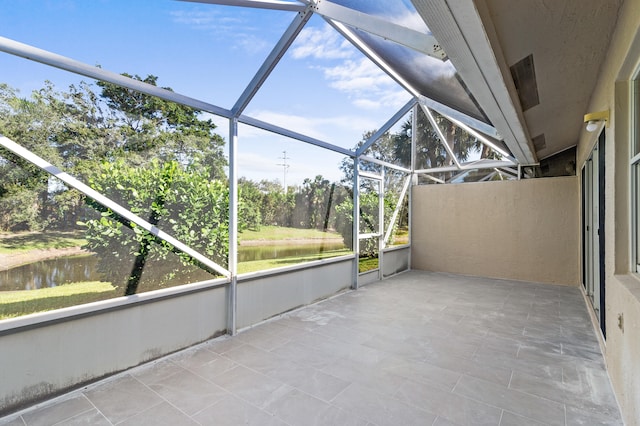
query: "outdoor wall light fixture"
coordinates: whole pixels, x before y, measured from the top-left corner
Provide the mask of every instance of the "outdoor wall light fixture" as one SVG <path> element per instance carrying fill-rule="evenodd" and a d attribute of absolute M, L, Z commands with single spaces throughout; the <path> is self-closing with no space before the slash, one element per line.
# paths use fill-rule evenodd
<path fill-rule="evenodd" d="M 600 121 L 604 121 L 608 127 L 609 115 L 609 110 L 605 110 L 607 111 L 603 111 L 585 114 L 584 117 L 584 122 L 587 123 L 586 128 L 587 132 L 592 132 L 596 130 Z"/>

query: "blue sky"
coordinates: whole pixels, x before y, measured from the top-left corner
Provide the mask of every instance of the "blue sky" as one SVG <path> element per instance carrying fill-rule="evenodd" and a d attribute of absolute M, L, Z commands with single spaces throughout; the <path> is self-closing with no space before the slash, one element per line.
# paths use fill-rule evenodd
<path fill-rule="evenodd" d="M 4 0 L 0 12 L 0 35 L 113 71 L 142 75 L 153 74 L 159 76 L 159 85 L 172 87 L 175 91 L 229 109 L 294 17 L 293 13 L 173 1 L 77 0 Z M 348 148 L 353 147 L 366 131 L 378 129 L 409 99 L 409 95 L 379 70 L 321 19 L 314 16 L 244 114 Z M 289 164 L 288 184 L 300 184 L 304 178 L 319 174 L 336 181 L 341 175 L 338 166 L 343 157 L 300 142 L 290 140 L 241 125 L 239 137 L 239 165 L 241 174 L 251 179 L 283 180 L 282 151 L 286 150 Z M 0 81 L 19 89 L 23 96 L 40 87 L 47 78 L 62 90 L 72 83 L 88 79 L 5 54 L 0 52 Z M 214 118 L 220 134 L 227 138 L 227 120 Z"/>

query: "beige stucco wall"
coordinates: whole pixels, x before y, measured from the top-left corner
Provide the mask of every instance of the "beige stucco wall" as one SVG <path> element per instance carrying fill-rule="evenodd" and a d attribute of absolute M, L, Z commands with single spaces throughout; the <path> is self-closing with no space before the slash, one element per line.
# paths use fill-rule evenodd
<path fill-rule="evenodd" d="M 463 184 L 455 185 L 427 185 L 414 187 L 412 195 L 412 267 L 417 269 L 557 284 L 577 285 L 579 281 L 579 233 L 580 219 L 578 197 L 578 181 L 576 177 L 564 177 L 528 180 Z"/>
<path fill-rule="evenodd" d="M 631 273 L 630 250 L 631 240 L 630 219 L 630 178 L 629 174 L 630 144 L 630 90 L 629 83 L 634 73 L 640 66 L 640 0 L 626 0 L 619 13 L 617 25 L 606 59 L 602 66 L 598 82 L 591 99 L 587 112 L 610 110 L 610 119 L 605 131 L 606 144 L 605 237 L 605 272 L 606 294 L 605 310 L 607 337 L 604 347 L 609 374 L 627 425 L 640 425 L 640 280 L 637 274 Z M 583 131 L 579 142 L 577 163 L 579 171 L 592 150 L 597 136 Z M 619 327 L 619 317 L 622 321 Z"/>

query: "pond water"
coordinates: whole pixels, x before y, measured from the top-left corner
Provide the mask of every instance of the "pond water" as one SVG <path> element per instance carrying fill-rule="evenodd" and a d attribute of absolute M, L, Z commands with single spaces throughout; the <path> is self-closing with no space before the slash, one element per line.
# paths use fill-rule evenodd
<path fill-rule="evenodd" d="M 0 291 L 33 290 L 48 287 L 53 287 L 67 283 L 89 281 L 99 281 L 103 279 L 96 268 L 98 260 L 95 255 L 84 256 L 64 257 L 36 262 L 2 271 L 0 271 Z M 289 245 L 269 245 L 247 246 L 239 248 L 238 257 L 239 262 L 300 256 L 345 248 L 342 243 L 326 242 L 321 245 L 313 244 Z M 206 279 L 210 277 L 206 275 L 201 279 Z"/>
<path fill-rule="evenodd" d="M 6 270 L 0 272 L 0 291 L 27 290 L 32 290 L 60 285 L 73 282 L 94 281 L 100 281 L 102 276 L 96 271 L 97 257 L 90 255 L 86 256 L 78 256 L 58 258 L 35 262 Z"/>
<path fill-rule="evenodd" d="M 288 244 L 281 244 L 273 245 L 269 244 L 250 246 L 240 246 L 238 252 L 238 262 L 244 262 L 258 260 L 262 260 L 293 257 L 322 253 L 324 252 L 343 249 L 345 245 L 341 242 L 330 241 L 319 244 L 300 244 L 296 245 Z"/>

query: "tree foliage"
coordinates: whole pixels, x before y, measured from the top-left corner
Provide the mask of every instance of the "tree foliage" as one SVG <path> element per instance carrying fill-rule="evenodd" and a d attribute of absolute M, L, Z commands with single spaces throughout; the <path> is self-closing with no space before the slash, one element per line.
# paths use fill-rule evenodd
<path fill-rule="evenodd" d="M 227 262 L 228 246 L 228 188 L 223 182 L 210 180 L 206 171 L 188 171 L 176 161 L 161 162 L 157 159 L 140 168 L 129 167 L 123 160 L 102 164 L 99 172 L 90 179 L 91 186 L 104 195 L 117 202 L 190 247 L 221 265 L 225 266 Z M 123 286 L 143 271 L 136 271 L 131 259 L 148 261 L 163 264 L 161 281 L 165 281 L 174 273 L 193 263 L 191 258 L 135 224 L 124 220 L 112 211 L 102 208 L 90 199 L 91 204 L 102 212 L 101 217 L 82 223 L 86 228 L 87 247 L 92 251 L 100 254 L 99 269 L 114 284 Z M 170 256 L 173 251 L 179 256 Z"/>
<path fill-rule="evenodd" d="M 185 170 L 205 173 L 210 180 L 225 180 L 226 159 L 223 152 L 224 139 L 215 132 L 216 125 L 200 111 L 108 83 L 100 82 L 95 86 L 83 82 L 69 86 L 68 91 L 57 91 L 51 82 L 46 82 L 43 88 L 32 92 L 28 98 L 21 97 L 18 91 L 0 83 L 0 134 L 6 136 L 65 171 L 85 182 L 90 181 L 103 162 L 120 162 L 130 167 L 143 167 L 151 161 L 176 162 Z M 0 230 L 75 229 L 75 221 L 69 219 L 85 217 L 85 207 L 65 186 L 42 170 L 4 149 L 0 149 L 0 219 Z M 16 214 L 16 199 L 31 207 L 30 216 Z M 144 77 L 125 75 L 152 85 L 157 85 L 157 76 Z"/>

